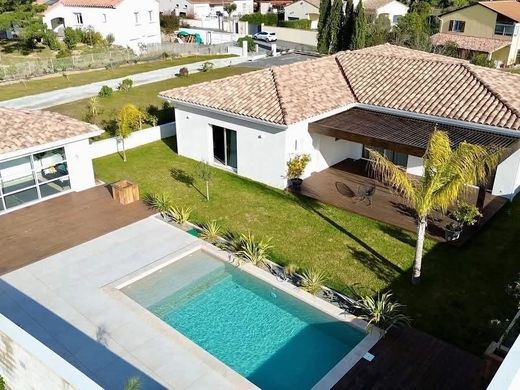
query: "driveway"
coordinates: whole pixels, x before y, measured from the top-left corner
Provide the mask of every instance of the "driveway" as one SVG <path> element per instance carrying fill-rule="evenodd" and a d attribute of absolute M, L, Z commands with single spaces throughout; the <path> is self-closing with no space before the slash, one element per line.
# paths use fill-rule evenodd
<path fill-rule="evenodd" d="M 276 42 L 278 51 L 288 50 L 292 50 L 312 53 L 317 52 L 316 47 L 310 45 L 306 45 L 282 40 L 277 40 Z M 255 43 L 259 45 L 259 52 L 271 52 L 271 42 L 267 42 L 259 40 L 255 40 Z"/>

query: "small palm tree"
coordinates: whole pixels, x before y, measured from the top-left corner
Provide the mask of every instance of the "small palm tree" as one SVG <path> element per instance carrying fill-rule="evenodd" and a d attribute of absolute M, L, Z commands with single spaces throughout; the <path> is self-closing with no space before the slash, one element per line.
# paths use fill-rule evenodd
<path fill-rule="evenodd" d="M 386 292 L 382 294 L 378 294 L 375 298 L 371 296 L 365 296 L 356 302 L 361 313 L 359 317 L 368 322 L 368 329 L 377 326 L 384 330 L 396 325 L 410 325 L 410 318 L 403 313 L 402 310 L 404 306 L 396 302 L 392 301 L 392 292 Z"/>
<path fill-rule="evenodd" d="M 199 238 L 200 238 L 214 244 L 220 241 L 220 237 L 222 232 L 222 229 L 220 225 L 215 221 L 210 221 L 202 226 L 201 229 L 201 233 L 200 231 Z"/>
<path fill-rule="evenodd" d="M 301 286 L 303 290 L 307 291 L 313 295 L 317 295 L 321 291 L 322 287 L 326 280 L 326 274 L 322 270 L 316 269 L 311 269 L 304 272 L 302 276 Z"/>
<path fill-rule="evenodd" d="M 179 208 L 175 207 L 170 209 L 169 213 L 172 217 L 173 221 L 182 226 L 186 224 L 189 220 L 191 215 L 192 209 L 191 207 L 183 208 Z"/>
<path fill-rule="evenodd" d="M 454 151 L 450 145 L 450 141 L 446 132 L 435 129 L 431 136 L 423 159 L 424 173 L 419 179 L 414 179 L 409 176 L 398 166 L 394 164 L 374 150 L 368 150 L 374 171 L 380 176 L 381 181 L 392 187 L 415 209 L 417 221 L 417 238 L 415 259 L 413 264 L 412 283 L 416 285 L 420 281 L 424 241 L 428 216 L 434 209 L 445 213 L 450 205 L 454 203 L 469 185 L 484 184 L 490 172 L 495 168 L 499 161 L 502 153 L 500 149 L 494 148 L 489 149 L 482 146 L 462 142 Z"/>
<path fill-rule="evenodd" d="M 241 250 L 237 254 L 240 258 L 249 262 L 254 265 L 258 266 L 265 263 L 268 258 L 267 255 L 268 250 L 272 248 L 270 244 L 270 239 L 263 240 L 257 241 L 253 235 L 249 232 L 246 234 L 241 234 Z"/>

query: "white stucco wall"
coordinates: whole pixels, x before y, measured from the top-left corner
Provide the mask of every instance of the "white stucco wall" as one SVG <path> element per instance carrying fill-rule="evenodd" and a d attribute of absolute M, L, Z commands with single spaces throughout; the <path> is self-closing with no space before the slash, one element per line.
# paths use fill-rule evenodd
<path fill-rule="evenodd" d="M 45 389 L 64 390 L 101 390 L 102 388 L 85 375 L 29 334 L 5 317 L 0 314 L 0 373 L 6 382 L 7 388 L 19 390 Z"/>
<path fill-rule="evenodd" d="M 72 191 L 80 191 L 95 186 L 95 181 L 91 157 L 90 151 L 89 140 L 86 139 L 65 145 L 65 150 L 71 186 Z"/>
<path fill-rule="evenodd" d="M 520 150 L 518 150 L 506 159 L 497 167 L 494 184 L 493 185 L 492 194 L 506 197 L 512 199 L 520 190 Z"/>
<path fill-rule="evenodd" d="M 285 7 L 285 13 L 284 18 L 285 20 L 298 19 L 309 19 L 309 14 L 319 14 L 319 10 L 318 8 L 303 0 L 300 0 L 290 5 Z"/>
<path fill-rule="evenodd" d="M 99 32 L 105 37 L 109 34 L 113 34 L 115 39 L 114 44 L 126 47 L 128 46 L 135 51 L 139 51 L 139 44 L 156 43 L 161 43 L 161 38 L 159 20 L 159 4 L 157 0 L 150 0 L 146 1 L 138 0 L 124 0 L 115 8 L 77 7 L 64 6 L 60 3 L 50 7 L 46 11 L 43 17 L 43 21 L 51 28 L 51 23 L 52 19 L 60 17 L 64 19 L 65 27 L 80 28 L 91 28 Z M 81 14 L 83 23 L 79 24 L 77 19 L 76 12 Z M 138 21 L 136 22 L 136 11 L 138 14 Z"/>
<path fill-rule="evenodd" d="M 376 10 L 376 17 L 382 14 L 387 15 L 390 21 L 391 25 L 395 25 L 397 22 L 396 17 L 405 15 L 408 11 L 408 6 L 398 1 L 393 1 L 381 7 Z"/>
<path fill-rule="evenodd" d="M 408 155 L 408 158 L 406 171 L 407 173 L 412 175 L 421 176 L 424 174 L 423 159 L 419 157 Z"/>
<path fill-rule="evenodd" d="M 285 150 L 286 135 L 284 130 L 257 123 L 247 121 L 229 116 L 177 104 L 175 110 L 176 114 L 177 138 L 178 154 L 200 161 L 207 161 L 215 165 L 213 157 L 213 142 L 212 125 L 220 126 L 237 132 L 237 174 L 279 188 L 285 188 L 286 180 L 283 176 L 285 172 L 286 155 Z"/>

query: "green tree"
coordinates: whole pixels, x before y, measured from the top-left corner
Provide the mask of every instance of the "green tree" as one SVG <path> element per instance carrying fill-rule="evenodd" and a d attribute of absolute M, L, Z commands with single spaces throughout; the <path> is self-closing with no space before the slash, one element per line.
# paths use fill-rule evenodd
<path fill-rule="evenodd" d="M 383 44 L 388 42 L 390 38 L 389 33 L 390 35 L 391 26 L 390 21 L 386 15 L 379 15 L 373 23 L 368 24 L 367 28 L 366 41 L 366 46 L 368 47 Z"/>
<path fill-rule="evenodd" d="M 456 202 L 467 186 L 483 184 L 499 162 L 502 154 L 501 149 L 489 148 L 463 142 L 455 149 L 451 148 L 448 133 L 435 129 L 429 140 L 426 152 L 423 158 L 424 174 L 418 179 L 410 177 L 399 167 L 374 150 L 369 151 L 372 167 L 382 181 L 391 187 L 405 199 L 416 212 L 417 230 L 416 252 L 413 264 L 412 283 L 416 284 L 420 282 L 422 264 L 423 248 L 427 222 L 427 218 L 434 209 L 445 213 L 449 207 Z"/>
<path fill-rule="evenodd" d="M 353 29 L 355 21 L 355 13 L 354 9 L 353 0 L 346 0 L 345 12 L 344 23 L 342 29 L 343 33 L 342 38 L 342 50 L 350 50 L 352 42 L 352 37 Z"/>
<path fill-rule="evenodd" d="M 320 0 L 320 12 L 318 24 L 317 29 L 317 48 L 319 53 L 324 54 L 328 54 L 330 43 L 330 25 L 329 18 L 331 11 L 331 0 Z"/>
<path fill-rule="evenodd" d="M 344 18 L 345 18 L 343 10 L 343 0 L 334 0 L 331 11 L 329 20 L 330 26 L 330 36 L 329 53 L 334 53 L 341 50 L 342 42 L 342 34 L 343 30 L 342 27 L 345 21 Z"/>
<path fill-rule="evenodd" d="M 123 106 L 118 115 L 118 125 L 116 131 L 116 135 L 120 138 L 122 143 L 123 161 L 127 161 L 126 151 L 125 146 L 125 139 L 135 130 L 139 128 L 146 114 L 139 110 L 138 107 L 132 104 L 127 104 Z"/>
<path fill-rule="evenodd" d="M 352 43 L 351 45 L 353 50 L 365 48 L 366 44 L 367 20 L 364 12 L 364 8 L 361 0 L 360 0 L 356 7 L 355 14 L 355 18 L 353 28 L 352 39 Z"/>
<path fill-rule="evenodd" d="M 37 4 L 31 0 L 0 0 L 0 30 L 8 30 L 18 28 L 22 29 L 21 38 L 22 44 L 26 49 L 31 50 L 36 47 L 36 42 L 43 38 L 47 29 L 38 13 L 45 11 L 46 5 Z"/>
<path fill-rule="evenodd" d="M 231 3 L 224 5 L 223 9 L 228 15 L 228 17 L 231 17 L 231 14 L 237 9 L 237 5 L 234 3 Z"/>
<path fill-rule="evenodd" d="M 432 31 L 430 30 L 429 20 L 431 12 L 431 8 L 428 3 L 422 2 L 414 4 L 406 15 L 400 17 L 397 24 L 392 31 L 392 42 L 398 45 L 405 46 L 418 50 L 429 51 L 431 50 L 431 43 L 430 36 Z"/>

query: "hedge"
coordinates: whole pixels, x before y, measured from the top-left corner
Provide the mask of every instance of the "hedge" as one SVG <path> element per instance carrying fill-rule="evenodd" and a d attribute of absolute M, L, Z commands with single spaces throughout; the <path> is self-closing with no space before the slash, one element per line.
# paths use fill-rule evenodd
<path fill-rule="evenodd" d="M 240 21 L 246 21 L 252 24 L 259 25 L 264 24 L 268 26 L 276 26 L 278 22 L 278 15 L 273 13 L 263 14 L 255 13 L 253 14 L 249 14 L 245 15 L 240 18 Z"/>
<path fill-rule="evenodd" d="M 298 20 L 294 20 L 282 21 L 279 23 L 280 27 L 284 27 L 298 29 L 302 29 L 309 30 L 311 27 L 311 21 L 309 20 L 304 19 L 300 19 Z"/>

